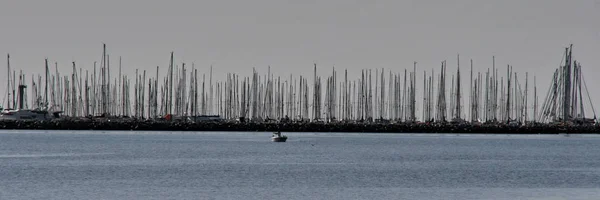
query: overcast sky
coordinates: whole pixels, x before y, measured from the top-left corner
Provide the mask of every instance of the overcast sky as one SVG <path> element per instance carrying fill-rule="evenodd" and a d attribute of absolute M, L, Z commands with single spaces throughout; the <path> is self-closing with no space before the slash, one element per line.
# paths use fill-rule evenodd
<path fill-rule="evenodd" d="M 61 71 L 67 72 L 73 60 L 80 67 L 91 70 L 93 62 L 101 59 L 102 43 L 107 43 L 114 67 L 118 56 L 123 56 L 124 71 L 132 75 L 135 68 L 152 70 L 161 65 L 161 73 L 165 73 L 171 51 L 175 52 L 177 63 L 187 62 L 188 67 L 193 62 L 203 72 L 207 72 L 210 65 L 215 66 L 215 77 L 224 77 L 226 72 L 235 72 L 247 76 L 254 66 L 263 73 L 270 64 L 274 73 L 287 76 L 291 73 L 308 75 L 312 78 L 312 63 L 318 63 L 322 76 L 330 73 L 332 65 L 340 69 L 348 69 L 351 76 L 357 75 L 362 68 L 383 68 L 399 72 L 412 67 L 413 60 L 418 62 L 418 77 L 422 77 L 422 70 L 438 69 L 441 61 L 448 60 L 448 71 L 456 70 L 456 55 L 460 53 L 463 69 L 467 70 L 468 60 L 473 58 L 476 70 L 483 71 L 491 66 L 492 56 L 496 56 L 497 66 L 513 65 L 515 71 L 537 76 L 542 99 L 554 70 L 560 64 L 565 46 L 574 43 L 574 57 L 583 64 L 587 83 L 596 105 L 600 100 L 599 81 L 600 67 L 600 0 L 414 0 L 374 0 L 368 1 L 346 0 L 304 0 L 300 1 L 268 0 L 239 1 L 227 0 L 164 1 L 150 0 L 56 0 L 50 1 L 0 0 L 0 52 L 2 56 L 1 80 L 6 80 L 6 54 L 11 54 L 11 66 L 29 73 L 43 73 L 44 58 L 48 57 L 53 62 L 58 62 Z M 0 81 L 0 90 L 4 94 L 6 82 Z"/>

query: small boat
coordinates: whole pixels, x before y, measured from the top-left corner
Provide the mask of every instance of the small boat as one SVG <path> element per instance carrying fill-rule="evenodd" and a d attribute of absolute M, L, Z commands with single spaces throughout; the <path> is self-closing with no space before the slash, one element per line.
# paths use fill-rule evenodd
<path fill-rule="evenodd" d="M 281 132 L 277 131 L 279 132 L 274 132 L 272 137 L 272 141 L 275 142 L 286 142 L 287 138 L 287 136 L 281 134 Z"/>

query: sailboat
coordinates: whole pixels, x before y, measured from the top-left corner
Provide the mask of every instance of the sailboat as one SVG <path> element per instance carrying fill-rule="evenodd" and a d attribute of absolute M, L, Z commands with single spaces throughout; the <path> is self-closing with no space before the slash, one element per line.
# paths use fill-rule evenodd
<path fill-rule="evenodd" d="M 47 107 L 41 108 L 29 109 L 26 108 L 26 98 L 25 98 L 27 86 L 24 80 L 24 75 L 19 75 L 19 84 L 15 83 L 16 77 L 13 71 L 13 77 L 10 76 L 11 71 L 10 66 L 10 55 L 7 55 L 7 67 L 8 71 L 7 78 L 7 93 L 9 98 L 7 107 L 0 106 L 0 121 L 5 120 L 46 120 L 55 118 L 59 118 L 60 111 L 51 112 L 51 116 Z M 46 74 L 45 102 L 46 107 L 48 104 L 47 90 L 48 84 L 48 71 L 47 58 L 46 61 Z M 13 96 L 11 102 L 11 86 L 13 86 Z M 17 86 L 17 94 L 15 94 L 14 87 Z"/>

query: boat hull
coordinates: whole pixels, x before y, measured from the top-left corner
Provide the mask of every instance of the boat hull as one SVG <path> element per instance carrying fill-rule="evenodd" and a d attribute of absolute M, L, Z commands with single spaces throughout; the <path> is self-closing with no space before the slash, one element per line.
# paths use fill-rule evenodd
<path fill-rule="evenodd" d="M 6 120 L 8 121 L 29 120 L 46 120 L 48 117 L 48 112 L 43 110 L 36 110 L 21 109 L 17 110 L 3 110 L 0 114 L 0 121 Z"/>
<path fill-rule="evenodd" d="M 286 142 L 287 138 L 288 137 L 272 137 L 272 141 L 275 142 Z"/>

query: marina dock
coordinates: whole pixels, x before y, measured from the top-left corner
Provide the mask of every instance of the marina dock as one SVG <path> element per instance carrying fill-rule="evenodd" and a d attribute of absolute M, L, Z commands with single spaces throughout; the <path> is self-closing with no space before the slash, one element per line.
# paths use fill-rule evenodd
<path fill-rule="evenodd" d="M 155 71 L 139 70 L 132 76 L 122 73 L 121 58 L 111 62 L 107 47 L 103 44 L 101 61 L 94 62 L 93 69 L 78 68 L 77 63 L 71 62 L 71 74 L 61 74 L 58 63 L 54 63 L 54 70 L 46 58 L 43 74 L 27 74 L 11 66 L 10 55 L 7 55 L 7 87 L 0 119 L 0 128 L 9 129 L 127 130 L 185 130 L 208 131 L 274 131 L 393 132 L 436 133 L 446 132 L 481 133 L 560 133 L 565 132 L 598 133 L 598 124 L 595 112 L 584 77 L 582 65 L 573 58 L 572 45 L 566 48 L 561 66 L 556 69 L 551 82 L 545 91 L 538 90 L 537 80 L 527 72 L 523 75 L 513 70 L 513 66 L 497 67 L 495 57 L 491 57 L 491 68 L 481 71 L 474 70 L 472 59 L 466 68 L 459 54 L 456 58 L 456 66 L 450 68 L 447 61 L 442 61 L 439 67 L 425 68 L 418 66 L 416 61 L 411 68 L 396 71 L 391 69 L 362 69 L 359 77 L 349 77 L 345 68 L 340 76 L 336 67 L 324 70 L 315 64 L 308 67 L 313 73 L 312 78 L 304 75 L 275 76 L 269 69 L 264 75 L 253 69 L 251 76 L 245 77 L 235 73 L 227 73 L 222 80 L 213 74 L 211 66 L 209 74 L 198 74 L 198 67 L 184 63 L 177 64 L 171 51 L 165 73 L 158 65 Z M 465 71 L 468 71 L 468 86 L 464 86 Z M 545 97 L 540 99 L 538 95 L 546 93 Z"/>

